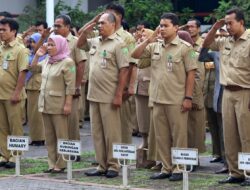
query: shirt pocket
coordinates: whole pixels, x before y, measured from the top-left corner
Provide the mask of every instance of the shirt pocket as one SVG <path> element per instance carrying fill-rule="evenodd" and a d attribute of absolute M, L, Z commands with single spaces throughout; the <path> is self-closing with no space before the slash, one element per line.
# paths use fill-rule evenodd
<path fill-rule="evenodd" d="M 15 71 L 17 68 L 16 61 L 16 57 L 15 57 L 12 55 L 9 56 L 5 59 L 8 63 L 8 70 L 11 71 Z"/>
<path fill-rule="evenodd" d="M 162 58 L 161 57 L 160 53 L 153 53 L 152 57 L 151 58 L 152 61 L 158 61 Z"/>
<path fill-rule="evenodd" d="M 49 98 L 47 99 L 48 103 L 51 107 L 63 107 L 65 99 L 63 98 L 65 97 L 63 92 L 62 91 L 58 91 L 50 90 L 48 94 L 49 94 Z"/>
<path fill-rule="evenodd" d="M 103 50 L 105 51 L 101 51 L 98 53 L 99 55 L 98 63 L 99 65 L 102 69 L 106 69 L 109 68 L 109 67 L 112 63 L 112 54 L 110 52 Z"/>
<path fill-rule="evenodd" d="M 248 48 L 242 48 L 244 49 L 240 49 L 240 51 L 238 53 L 238 61 L 235 62 L 235 67 L 244 68 L 249 68 L 249 61 L 250 59 L 249 52 Z"/>

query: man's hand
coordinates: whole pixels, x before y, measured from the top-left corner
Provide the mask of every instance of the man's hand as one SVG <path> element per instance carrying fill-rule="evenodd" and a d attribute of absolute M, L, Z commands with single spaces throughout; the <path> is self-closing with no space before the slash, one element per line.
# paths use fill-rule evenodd
<path fill-rule="evenodd" d="M 44 45 L 40 47 L 36 53 L 37 56 L 40 57 L 46 54 L 47 53 L 47 49 L 46 45 Z"/>
<path fill-rule="evenodd" d="M 188 99 L 184 99 L 181 109 L 181 112 L 186 112 L 191 110 L 192 106 L 192 101 Z"/>
<path fill-rule="evenodd" d="M 158 34 L 160 30 L 160 26 L 158 26 L 155 30 L 153 34 L 148 38 L 149 42 L 150 43 L 155 42 L 157 40 Z"/>
<path fill-rule="evenodd" d="M 214 29 L 217 30 L 224 26 L 225 24 L 225 19 L 221 19 L 217 21 L 213 26 Z"/>
<path fill-rule="evenodd" d="M 47 39 L 49 36 L 49 35 L 55 30 L 50 27 L 45 30 L 44 31 L 42 34 L 41 38 L 43 39 Z"/>
<path fill-rule="evenodd" d="M 12 104 L 16 104 L 20 102 L 21 101 L 20 96 L 18 93 L 14 92 L 10 100 Z"/>
<path fill-rule="evenodd" d="M 69 115 L 71 113 L 71 109 L 72 105 L 67 103 L 63 106 L 65 107 L 63 109 L 64 115 Z"/>
<path fill-rule="evenodd" d="M 112 103 L 114 108 L 118 108 L 121 107 L 122 103 L 122 96 L 115 96 Z"/>

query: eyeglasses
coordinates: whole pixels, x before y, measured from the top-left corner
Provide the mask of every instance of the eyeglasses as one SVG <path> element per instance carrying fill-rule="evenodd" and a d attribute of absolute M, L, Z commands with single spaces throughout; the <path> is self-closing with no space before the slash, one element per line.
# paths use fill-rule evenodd
<path fill-rule="evenodd" d="M 63 26 L 64 25 L 54 24 L 53 27 L 56 28 L 62 28 Z"/>

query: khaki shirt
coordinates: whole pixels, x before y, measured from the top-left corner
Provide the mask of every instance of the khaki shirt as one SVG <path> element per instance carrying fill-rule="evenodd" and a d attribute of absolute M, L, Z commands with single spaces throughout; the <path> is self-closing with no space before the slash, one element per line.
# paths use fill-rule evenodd
<path fill-rule="evenodd" d="M 65 102 L 66 95 L 72 95 L 76 92 L 75 91 L 76 70 L 74 61 L 70 58 L 67 58 L 59 62 L 51 64 L 47 63 L 48 59 L 43 60 L 40 64 L 42 67 L 42 81 L 39 98 L 38 105 L 39 112 L 41 112 L 49 114 L 63 114 L 63 110 Z"/>
<path fill-rule="evenodd" d="M 185 92 L 187 72 L 193 70 L 197 68 L 195 52 L 190 44 L 182 40 L 177 36 L 174 40 L 168 44 L 157 42 L 152 43 L 147 46 L 144 51 L 140 58 L 151 58 L 151 62 L 147 63 L 151 65 L 151 70 L 150 93 L 150 101 L 163 104 L 173 104 L 178 105 L 182 104 L 183 100 L 185 96 Z"/>
<path fill-rule="evenodd" d="M 75 36 L 73 36 L 70 32 L 69 34 L 66 39 L 67 39 L 68 44 L 70 49 L 70 57 L 72 58 L 76 65 L 80 62 L 83 61 L 87 60 L 87 57 L 84 51 L 78 48 L 77 47 L 77 42 L 78 38 Z"/>
<path fill-rule="evenodd" d="M 233 37 L 224 37 L 216 39 L 210 46 L 211 49 L 216 51 L 220 51 L 221 53 L 220 83 L 225 86 L 232 85 L 241 86 L 241 87 L 250 89 L 250 32 L 246 31 L 245 31 L 240 38 L 236 41 L 235 41 Z"/>
<path fill-rule="evenodd" d="M 151 69 L 149 66 L 148 68 L 140 69 L 138 67 L 137 71 L 136 88 L 136 94 L 145 96 L 149 96 L 149 88 L 151 73 Z M 141 59 L 137 62 L 149 62 L 152 60 L 148 59 Z M 141 64 L 143 64 L 144 63 L 139 63 Z"/>
<path fill-rule="evenodd" d="M 194 49 L 196 52 L 200 52 L 200 50 L 202 46 L 204 40 L 200 37 L 199 37 L 194 44 Z"/>
<path fill-rule="evenodd" d="M 126 44 L 129 51 L 129 63 L 132 63 L 137 64 L 137 60 L 131 57 L 131 53 L 132 53 L 135 47 L 136 42 L 134 38 L 130 33 L 123 29 L 123 27 L 120 27 L 116 32 L 117 34 L 125 43 Z"/>
<path fill-rule="evenodd" d="M 204 108 L 204 101 L 203 92 L 205 77 L 205 70 L 204 63 L 198 61 L 198 52 L 196 52 L 196 56 L 197 56 L 196 60 L 197 66 L 198 67 L 195 73 L 195 83 L 193 93 L 193 98 L 192 103 L 196 104 L 198 107 L 196 108 L 200 109 Z"/>
<path fill-rule="evenodd" d="M 22 71 L 24 71 L 28 69 L 28 49 L 27 49 L 21 44 L 16 41 L 18 40 L 15 40 L 6 45 L 2 44 L 0 47 L 0 99 L 3 100 L 9 100 L 14 92 L 17 85 L 19 74 Z M 26 96 L 25 89 L 23 88 L 22 93 L 21 91 L 20 98 L 25 100 Z"/>
<path fill-rule="evenodd" d="M 108 103 L 112 103 L 113 98 L 114 98 L 119 79 L 118 78 L 120 69 L 129 66 L 129 55 L 128 50 L 122 39 L 115 33 L 103 41 L 101 37 L 91 38 L 93 39 L 88 39 L 88 46 L 84 47 L 91 50 L 89 52 L 90 57 L 89 62 L 89 80 L 88 97 L 87 95 L 88 100 L 96 102 Z"/>

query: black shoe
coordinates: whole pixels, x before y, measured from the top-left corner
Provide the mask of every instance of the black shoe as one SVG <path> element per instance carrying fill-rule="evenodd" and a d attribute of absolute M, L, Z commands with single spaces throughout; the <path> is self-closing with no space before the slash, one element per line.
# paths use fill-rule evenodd
<path fill-rule="evenodd" d="M 224 174 L 229 172 L 229 171 L 227 167 L 224 167 L 219 170 L 215 171 L 215 174 Z"/>
<path fill-rule="evenodd" d="M 157 179 L 165 179 L 170 177 L 171 175 L 171 173 L 157 173 L 153 174 L 151 177 L 150 175 L 150 179 L 156 180 Z"/>
<path fill-rule="evenodd" d="M 80 156 L 76 156 L 76 159 L 75 156 L 71 155 L 70 158 L 70 160 L 77 162 L 80 162 L 81 161 L 81 157 Z"/>
<path fill-rule="evenodd" d="M 210 159 L 210 163 L 222 162 L 220 161 L 222 161 L 222 158 L 220 157 L 214 157 L 211 161 Z"/>
<path fill-rule="evenodd" d="M 250 181 L 248 180 L 243 181 L 245 182 L 240 183 L 241 186 L 250 186 Z"/>
<path fill-rule="evenodd" d="M 8 169 L 15 168 L 16 164 L 13 162 L 8 162 L 5 164 L 5 168 L 10 168 Z"/>
<path fill-rule="evenodd" d="M 45 145 L 45 141 L 43 140 L 39 141 L 33 141 L 28 145 L 33 146 L 44 146 Z"/>
<path fill-rule="evenodd" d="M 120 174 L 116 171 L 110 170 L 108 170 L 106 174 L 106 177 L 109 178 L 113 178 L 118 176 Z"/>
<path fill-rule="evenodd" d="M 5 166 L 7 163 L 8 162 L 2 161 L 0 163 L 0 167 L 5 167 Z"/>
<path fill-rule="evenodd" d="M 181 173 L 173 173 L 171 177 L 170 176 L 169 181 L 179 181 L 183 179 L 183 174 Z"/>
<path fill-rule="evenodd" d="M 65 168 L 62 168 L 58 170 L 52 169 L 51 173 L 53 174 L 64 173 Z"/>
<path fill-rule="evenodd" d="M 96 170 L 93 170 L 85 172 L 85 175 L 90 176 L 99 176 L 106 175 L 106 172 L 104 171 Z"/>
<path fill-rule="evenodd" d="M 236 178 L 231 176 L 223 180 L 221 180 L 217 183 L 223 184 L 228 183 L 241 183 L 245 181 L 245 179 L 243 178 Z"/>
<path fill-rule="evenodd" d="M 43 173 L 51 173 L 53 169 L 46 169 L 48 170 L 44 170 Z"/>

